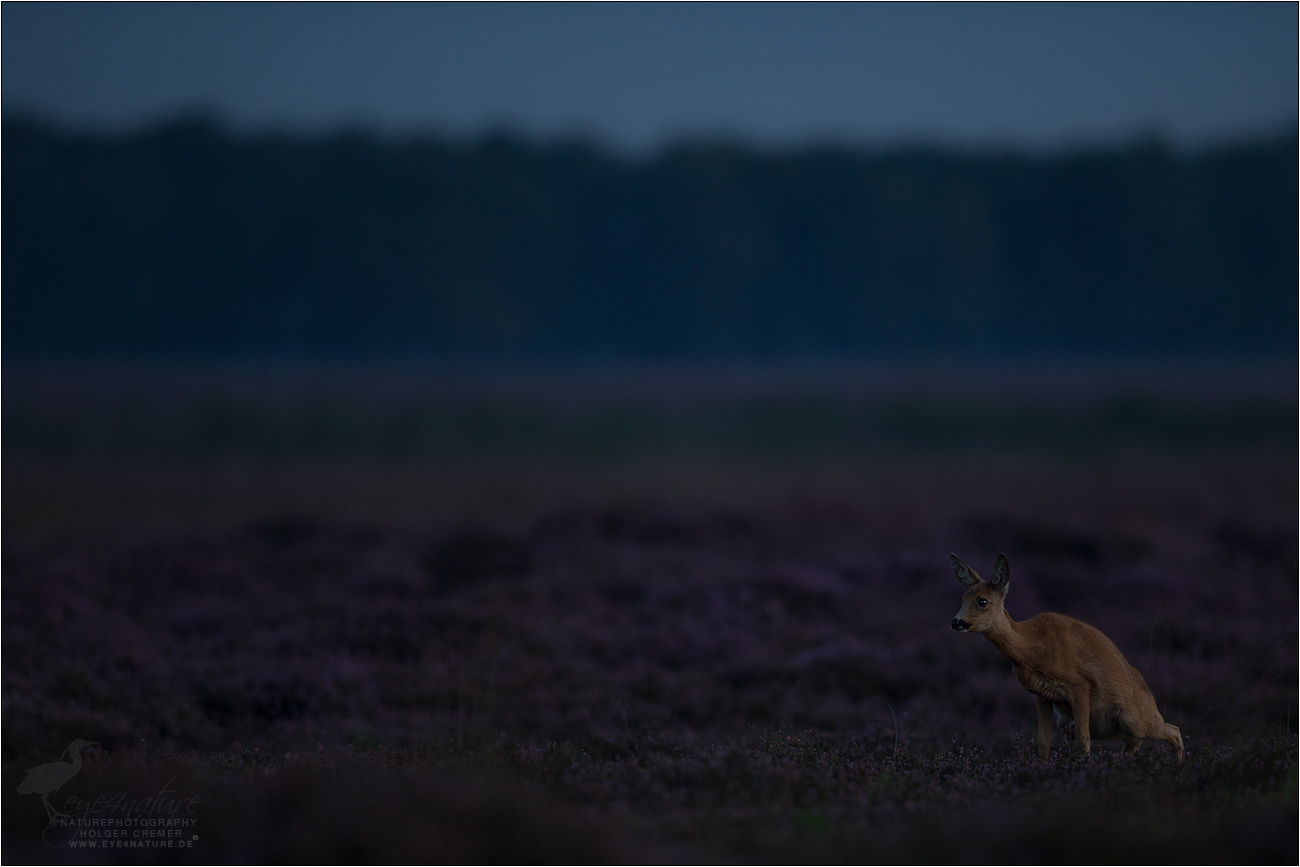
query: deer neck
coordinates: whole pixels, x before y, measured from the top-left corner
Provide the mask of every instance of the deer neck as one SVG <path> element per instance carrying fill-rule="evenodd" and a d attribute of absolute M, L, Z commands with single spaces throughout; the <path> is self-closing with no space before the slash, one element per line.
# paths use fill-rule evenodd
<path fill-rule="evenodd" d="M 984 634 L 1005 657 L 1014 664 L 1023 664 L 1026 660 L 1026 650 L 1019 626 L 1004 610 L 993 628 L 987 630 Z"/>

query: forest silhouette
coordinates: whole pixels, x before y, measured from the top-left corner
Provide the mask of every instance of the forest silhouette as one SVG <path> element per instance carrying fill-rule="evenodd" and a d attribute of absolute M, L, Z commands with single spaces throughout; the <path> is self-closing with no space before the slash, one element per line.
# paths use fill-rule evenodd
<path fill-rule="evenodd" d="M 907 356 L 1278 357 L 1296 353 L 1297 143 L 1295 135 L 1183 153 L 1154 141 L 1045 156 L 903 147 L 879 150 L 824 146 L 777 152 L 726 143 L 685 143 L 635 161 L 583 142 L 537 143 L 500 133 L 473 140 L 381 136 L 355 131 L 312 137 L 280 133 L 236 134 L 211 119 L 181 119 L 129 133 L 79 132 L 12 115 L 3 124 L 4 357 L 11 359 L 219 359 L 223 358 L 489 360 L 878 358 Z"/>

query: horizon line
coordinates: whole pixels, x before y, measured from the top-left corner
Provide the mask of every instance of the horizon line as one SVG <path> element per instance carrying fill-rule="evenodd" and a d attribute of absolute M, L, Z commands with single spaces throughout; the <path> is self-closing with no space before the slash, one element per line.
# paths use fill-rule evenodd
<path fill-rule="evenodd" d="M 502 120 L 465 131 L 430 123 L 394 124 L 372 119 L 341 119 L 325 124 L 306 124 L 287 121 L 240 121 L 213 107 L 194 104 L 119 123 L 77 120 L 31 106 L 6 107 L 0 115 L 0 123 L 27 123 L 60 135 L 118 140 L 145 137 L 181 127 L 200 126 L 234 141 L 289 140 L 298 143 L 319 143 L 355 137 L 380 145 L 408 145 L 423 142 L 436 142 L 458 146 L 475 146 L 502 140 L 540 150 L 583 148 L 622 160 L 652 160 L 681 149 L 714 148 L 773 155 L 833 151 L 866 154 L 931 152 L 975 156 L 1021 156 L 1031 158 L 1062 158 L 1079 154 L 1157 149 L 1184 157 L 1300 139 L 1300 115 L 1250 130 L 1242 129 L 1192 141 L 1158 128 L 1135 129 L 1127 133 L 1074 137 L 1048 143 L 974 137 L 964 140 L 948 135 L 922 132 L 873 137 L 841 132 L 812 132 L 779 140 L 724 128 L 669 134 L 652 145 L 632 145 L 596 130 L 580 128 L 548 132 L 528 128 L 526 124 Z"/>

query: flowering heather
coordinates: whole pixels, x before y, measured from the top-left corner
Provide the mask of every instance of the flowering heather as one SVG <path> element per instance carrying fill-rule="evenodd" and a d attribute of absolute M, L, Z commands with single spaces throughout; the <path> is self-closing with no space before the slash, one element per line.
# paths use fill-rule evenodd
<path fill-rule="evenodd" d="M 1294 459 L 1204 455 L 1160 462 L 1094 460 L 1041 473 L 984 468 L 855 476 L 837 486 L 788 485 L 779 497 L 574 497 L 499 517 L 361 521 L 340 508 L 266 514 L 220 526 L 117 535 L 107 540 L 6 544 L 3 595 L 4 852 L 6 860 L 347 861 L 657 861 L 693 859 L 855 861 L 1294 861 L 1297 854 L 1297 521 Z M 1166 719 L 1182 728 L 1188 756 L 1180 766 L 1165 743 L 1147 740 L 1134 758 L 1101 741 L 1087 759 L 1058 732 L 1049 763 L 1034 756 L 1035 704 L 988 641 L 948 629 L 962 592 L 947 561 L 954 549 L 979 569 L 1005 550 L 1014 568 L 1007 608 L 1017 620 L 1051 609 L 1085 620 L 1105 632 L 1145 676 Z M 81 773 L 50 799 L 56 807 L 103 792 L 173 790 L 200 794 L 199 843 L 192 850 L 76 852 L 41 842 L 47 819 L 37 797 L 15 794 L 26 769 L 51 761 L 76 737 L 93 741 Z"/>

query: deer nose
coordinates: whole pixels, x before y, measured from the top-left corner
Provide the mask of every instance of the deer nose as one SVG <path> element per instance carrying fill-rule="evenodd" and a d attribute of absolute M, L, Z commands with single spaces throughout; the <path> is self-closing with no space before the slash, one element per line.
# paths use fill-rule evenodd
<path fill-rule="evenodd" d="M 951 623 L 951 628 L 955 631 L 964 631 L 969 628 L 969 625 L 964 621 L 955 617 Z"/>

